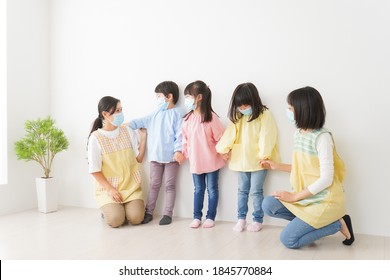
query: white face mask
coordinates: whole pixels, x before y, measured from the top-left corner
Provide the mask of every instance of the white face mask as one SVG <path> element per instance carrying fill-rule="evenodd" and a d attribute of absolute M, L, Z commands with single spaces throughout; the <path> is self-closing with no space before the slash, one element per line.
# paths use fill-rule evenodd
<path fill-rule="evenodd" d="M 162 110 L 167 110 L 168 106 L 169 106 L 169 102 L 165 101 L 165 97 L 163 96 L 161 96 L 157 98 L 157 106 Z"/>
<path fill-rule="evenodd" d="M 185 100 L 185 106 L 188 111 L 191 111 L 196 109 L 195 100 L 194 98 L 190 97 L 186 97 Z"/>
<path fill-rule="evenodd" d="M 294 112 L 289 109 L 286 109 L 286 115 L 288 119 L 290 122 L 295 124 L 296 123 L 294 115 Z"/>

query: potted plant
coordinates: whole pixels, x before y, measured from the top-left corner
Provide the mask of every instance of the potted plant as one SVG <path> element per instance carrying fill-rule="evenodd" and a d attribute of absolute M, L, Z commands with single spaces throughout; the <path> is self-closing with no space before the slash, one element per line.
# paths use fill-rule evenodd
<path fill-rule="evenodd" d="M 40 178 L 36 178 L 36 182 L 38 203 L 38 207 L 39 211 L 45 213 L 57 211 L 58 207 L 58 187 L 50 176 L 53 160 L 56 154 L 67 149 L 70 144 L 63 131 L 55 127 L 55 121 L 49 116 L 43 119 L 28 120 L 25 123 L 26 136 L 15 143 L 15 150 L 18 160 L 35 161 L 39 163 L 43 169 L 45 175 Z"/>

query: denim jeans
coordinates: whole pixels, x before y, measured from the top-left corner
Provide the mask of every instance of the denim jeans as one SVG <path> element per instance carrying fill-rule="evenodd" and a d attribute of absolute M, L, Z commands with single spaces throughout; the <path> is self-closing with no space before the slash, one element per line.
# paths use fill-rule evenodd
<path fill-rule="evenodd" d="M 338 220 L 328 225 L 318 229 L 314 228 L 297 217 L 292 213 L 277 199 L 272 196 L 266 196 L 263 201 L 263 209 L 266 214 L 272 217 L 280 218 L 285 219 L 290 221 L 286 227 L 281 233 L 280 238 L 281 242 L 288 248 L 296 249 L 306 245 L 310 244 L 319 239 L 323 237 L 337 233 L 341 228 L 341 224 Z"/>
<path fill-rule="evenodd" d="M 208 200 L 208 210 L 206 216 L 207 219 L 215 220 L 216 215 L 219 196 L 218 184 L 218 180 L 219 170 L 209 173 L 197 174 L 192 174 L 193 178 L 194 186 L 194 219 L 198 219 L 201 220 L 203 214 L 202 213 L 204 197 L 206 186 L 207 184 Z"/>
<path fill-rule="evenodd" d="M 248 210 L 248 201 L 250 192 L 253 200 L 253 221 L 256 222 L 262 223 L 263 219 L 264 213 L 262 209 L 263 193 L 263 185 L 267 174 L 267 170 L 258 170 L 260 171 L 248 172 L 238 172 L 238 219 L 246 219 L 247 214 Z"/>

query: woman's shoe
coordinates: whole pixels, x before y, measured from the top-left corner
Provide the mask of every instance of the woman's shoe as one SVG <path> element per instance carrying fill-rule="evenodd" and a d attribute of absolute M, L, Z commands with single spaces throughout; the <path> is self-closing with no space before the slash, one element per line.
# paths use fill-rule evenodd
<path fill-rule="evenodd" d="M 343 215 L 343 219 L 346 224 L 350 234 L 351 235 L 349 239 L 345 239 L 342 243 L 345 245 L 349 246 L 350 245 L 354 242 L 355 238 L 354 237 L 352 225 L 351 219 L 349 215 L 345 215 L 344 217 Z"/>

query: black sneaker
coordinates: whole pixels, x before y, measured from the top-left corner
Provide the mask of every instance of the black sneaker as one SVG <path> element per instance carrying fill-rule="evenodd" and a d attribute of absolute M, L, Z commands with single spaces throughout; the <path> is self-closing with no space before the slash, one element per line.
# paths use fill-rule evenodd
<path fill-rule="evenodd" d="M 153 216 L 151 214 L 147 213 L 145 213 L 144 220 L 143 218 L 142 224 L 146 224 L 153 220 Z"/>
<path fill-rule="evenodd" d="M 165 214 L 159 222 L 159 225 L 166 225 L 171 224 L 172 220 L 172 218 L 166 215 Z"/>

